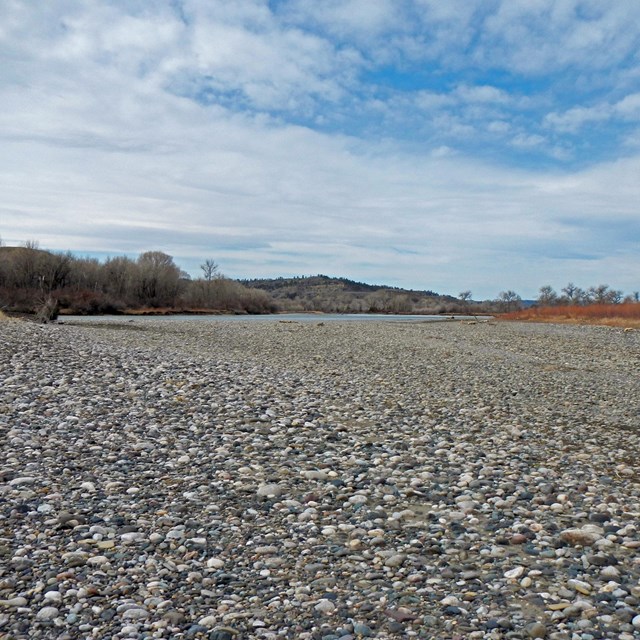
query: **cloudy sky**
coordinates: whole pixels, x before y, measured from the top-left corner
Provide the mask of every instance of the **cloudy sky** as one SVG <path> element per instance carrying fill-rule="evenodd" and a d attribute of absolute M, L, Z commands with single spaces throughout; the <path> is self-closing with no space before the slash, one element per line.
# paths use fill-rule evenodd
<path fill-rule="evenodd" d="M 231 278 L 323 274 L 454 294 L 470 288 L 476 299 L 492 298 L 508 288 L 531 298 L 544 283 L 561 289 L 570 280 L 583 287 L 603 283 L 628 292 L 640 289 L 640 3 L 635 0 L 145 0 L 0 0 L 0 237 L 8 246 L 35 239 L 45 248 L 101 257 L 162 250 L 195 277 L 204 258 L 214 258 Z"/>

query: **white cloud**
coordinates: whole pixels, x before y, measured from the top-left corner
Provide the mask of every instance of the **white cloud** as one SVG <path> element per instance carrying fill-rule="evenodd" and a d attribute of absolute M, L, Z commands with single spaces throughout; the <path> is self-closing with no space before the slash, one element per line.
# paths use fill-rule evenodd
<path fill-rule="evenodd" d="M 522 72 L 539 74 L 573 66 L 579 69 L 604 69 L 612 67 L 637 51 L 640 40 L 640 32 L 631 25 L 638 25 L 640 18 L 640 5 L 626 2 L 606 3 L 587 0 L 502 0 L 495 12 L 487 16 L 476 54 L 479 61 Z"/>
<path fill-rule="evenodd" d="M 520 133 L 512 139 L 512 144 L 517 147 L 522 148 L 533 148 L 538 147 L 545 143 L 546 141 L 544 137 L 537 134 L 524 134 Z"/>
<path fill-rule="evenodd" d="M 11 63 L 0 66 L 0 233 L 4 241 L 17 243 L 33 237 L 50 249 L 121 253 L 160 248 L 186 266 L 212 256 L 234 277 L 331 271 L 339 275 L 454 292 L 471 286 L 477 296 L 489 296 L 522 283 L 530 296 L 555 268 L 557 278 L 567 281 L 602 267 L 600 278 L 617 287 L 631 289 L 638 265 L 633 233 L 619 234 L 604 244 L 602 229 L 607 223 L 633 225 L 637 218 L 637 157 L 562 175 L 486 164 L 464 153 L 465 145 L 497 140 L 520 149 L 562 153 L 561 145 L 552 148 L 544 137 L 615 119 L 633 124 L 638 116 L 638 93 L 594 99 L 591 106 L 551 104 L 543 132 L 525 127 L 527 109 L 536 110 L 546 98 L 528 99 L 518 87 L 508 90 L 491 78 L 457 77 L 434 87 L 363 91 L 357 74 L 381 60 L 448 60 L 455 66 L 465 45 L 486 68 L 517 69 L 543 36 L 536 30 L 546 15 L 555 34 L 576 35 L 566 59 L 551 62 L 563 43 L 548 41 L 528 70 L 536 74 L 540 64 L 575 64 L 596 46 L 599 35 L 571 27 L 578 6 L 595 8 L 593 28 L 609 34 L 626 13 L 589 3 L 499 3 L 485 38 L 473 44 L 488 11 L 486 2 L 410 2 L 398 3 L 333 2 L 319 15 L 319 3 L 298 1 L 279 4 L 275 14 L 261 1 L 211 2 L 183 2 L 183 15 L 162 2 L 132 10 L 126 3 L 66 2 L 60 5 L 8 2 L 0 30 L 2 54 Z M 334 131 L 335 123 L 371 117 L 371 139 Z M 302 117 L 326 119 L 326 134 L 292 123 Z M 553 256 L 562 252 L 599 255 L 598 260 L 562 262 Z M 395 142 L 388 122 L 408 129 L 409 144 Z M 504 63 L 493 58 L 495 42 L 507 48 Z M 609 60 L 629 50 L 624 42 Z M 609 64 L 602 55 L 594 66 Z"/>
<path fill-rule="evenodd" d="M 622 117 L 636 120 L 640 119 L 640 92 L 638 92 L 627 96 L 614 105 L 614 111 Z"/>
<path fill-rule="evenodd" d="M 545 124 L 561 132 L 575 132 L 587 124 L 609 120 L 612 111 L 608 105 L 601 105 L 593 107 L 578 107 L 570 109 L 563 113 L 551 113 L 545 116 Z"/>
<path fill-rule="evenodd" d="M 465 85 L 461 85 L 456 88 L 455 94 L 462 102 L 496 104 L 508 104 L 511 100 L 509 94 L 503 90 L 489 85 L 479 85 L 475 86 Z"/>
<path fill-rule="evenodd" d="M 311 0 L 289 0 L 282 11 L 288 21 L 294 21 L 306 24 L 311 23 L 322 27 L 334 35 L 342 39 L 354 40 L 361 43 L 370 43 L 372 39 L 392 29 L 403 28 L 401 5 L 391 0 L 377 0 L 373 3 L 369 0 L 325 0 L 321 3 Z"/>
<path fill-rule="evenodd" d="M 576 107 L 560 113 L 554 112 L 546 115 L 543 123 L 561 132 L 569 132 L 574 133 L 586 125 L 605 122 L 618 117 L 622 119 L 634 121 L 640 120 L 640 93 L 633 93 L 612 104 L 606 102 L 587 107 Z"/>

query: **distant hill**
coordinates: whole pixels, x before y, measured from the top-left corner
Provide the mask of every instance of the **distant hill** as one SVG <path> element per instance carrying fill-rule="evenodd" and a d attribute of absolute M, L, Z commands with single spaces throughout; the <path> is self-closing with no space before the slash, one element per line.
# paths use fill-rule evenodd
<path fill-rule="evenodd" d="M 430 290 L 408 290 L 384 285 L 368 284 L 344 278 L 321 275 L 305 276 L 289 278 L 255 279 L 241 280 L 242 284 L 250 288 L 263 290 L 269 293 L 276 304 L 284 311 L 315 311 L 345 313 L 371 312 L 376 313 L 458 313 L 460 302 L 452 296 L 438 294 Z"/>
<path fill-rule="evenodd" d="M 423 295 L 433 297 L 442 297 L 438 294 L 429 290 L 420 291 L 403 289 L 386 285 L 371 284 L 359 282 L 345 278 L 332 277 L 320 274 L 315 276 L 303 276 L 287 278 L 282 277 L 274 278 L 261 278 L 245 280 L 241 280 L 242 284 L 268 291 L 309 289 L 317 287 L 324 288 L 331 287 L 346 291 L 360 293 L 369 293 L 384 290 Z"/>

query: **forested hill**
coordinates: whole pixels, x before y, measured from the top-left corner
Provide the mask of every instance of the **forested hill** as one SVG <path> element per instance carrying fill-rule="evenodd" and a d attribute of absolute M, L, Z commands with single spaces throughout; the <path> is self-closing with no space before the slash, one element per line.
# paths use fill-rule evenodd
<path fill-rule="evenodd" d="M 328 287 L 350 292 L 363 293 L 370 293 L 382 290 L 386 290 L 435 297 L 441 297 L 435 292 L 428 290 L 423 291 L 407 290 L 394 287 L 359 282 L 346 278 L 332 277 L 320 274 L 315 276 L 304 276 L 287 278 L 283 277 L 273 278 L 261 278 L 244 280 L 240 281 L 246 285 L 272 292 L 279 290 L 300 290 L 312 288 L 324 288 Z"/>
<path fill-rule="evenodd" d="M 363 283 L 344 278 L 331 277 L 324 275 L 302 277 L 242 280 L 243 285 L 268 292 L 281 309 L 292 311 L 357 312 L 404 313 L 412 312 L 435 313 L 448 312 L 450 307 L 459 302 L 450 295 L 441 295 L 429 290 L 406 290 L 394 287 Z"/>
<path fill-rule="evenodd" d="M 70 252 L 58 253 L 39 249 L 36 242 L 20 247 L 0 247 L 0 311 L 37 314 L 50 319 L 58 313 L 149 313 L 206 312 L 257 313 L 287 312 L 452 314 L 468 312 L 473 304 L 428 290 L 416 291 L 362 283 L 347 279 L 323 276 L 236 281 L 222 276 L 213 260 L 208 260 L 201 266 L 203 277 L 194 279 L 180 269 L 171 256 L 159 251 L 147 251 L 134 259 L 124 256 L 109 257 L 103 263 L 94 258 L 73 256 Z"/>

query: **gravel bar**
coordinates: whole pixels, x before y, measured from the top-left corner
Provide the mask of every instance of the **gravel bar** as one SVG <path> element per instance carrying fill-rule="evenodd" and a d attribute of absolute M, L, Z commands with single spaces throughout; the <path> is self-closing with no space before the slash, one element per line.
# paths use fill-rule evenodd
<path fill-rule="evenodd" d="M 236 640 L 289 638 L 319 640 L 366 638 L 632 640 L 640 637 L 640 332 L 609 328 L 484 322 L 334 322 L 166 321 L 124 318 L 41 326 L 19 321 L 0 322 L 0 639 L 153 638 Z"/>

